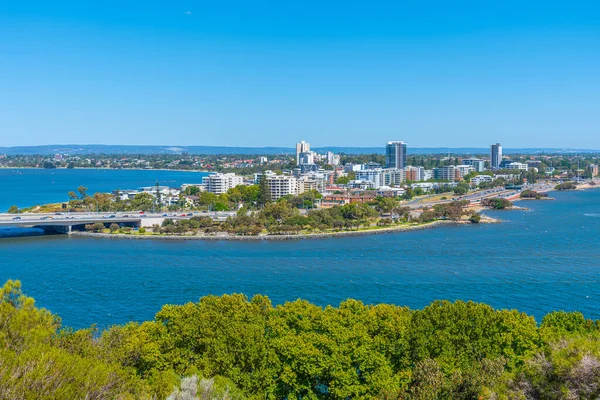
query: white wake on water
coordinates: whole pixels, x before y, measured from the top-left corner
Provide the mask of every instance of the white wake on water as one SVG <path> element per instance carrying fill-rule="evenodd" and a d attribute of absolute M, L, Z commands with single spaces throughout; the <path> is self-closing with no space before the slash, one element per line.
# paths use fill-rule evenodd
<path fill-rule="evenodd" d="M 600 217 L 600 213 L 585 213 L 582 215 L 589 217 Z"/>

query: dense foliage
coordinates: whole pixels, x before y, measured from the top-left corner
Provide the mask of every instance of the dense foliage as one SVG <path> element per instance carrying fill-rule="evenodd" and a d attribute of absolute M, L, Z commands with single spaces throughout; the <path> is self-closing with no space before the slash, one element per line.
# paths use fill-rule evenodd
<path fill-rule="evenodd" d="M 555 186 L 555 189 L 559 191 L 571 190 L 575 190 L 577 187 L 575 183 L 571 182 L 563 182 L 565 183 L 561 183 Z"/>
<path fill-rule="evenodd" d="M 541 193 L 533 190 L 523 190 L 520 194 L 520 198 L 527 199 L 536 199 L 547 198 L 549 194 L 545 193 Z"/>
<path fill-rule="evenodd" d="M 249 299 L 242 295 L 206 296 L 197 303 L 164 306 L 153 321 L 114 326 L 100 333 L 94 328 L 80 330 L 62 329 L 58 318 L 45 310 L 36 308 L 32 299 L 22 295 L 19 282 L 9 281 L 0 291 L 0 399 L 152 398 L 309 399 L 546 399 L 597 398 L 600 394 L 600 328 L 598 323 L 586 319 L 579 313 L 554 312 L 546 316 L 539 327 L 531 316 L 512 310 L 495 310 L 483 303 L 438 301 L 419 311 L 387 304 L 371 306 L 349 299 L 336 307 L 320 307 L 302 300 L 275 306 L 263 295 Z"/>
<path fill-rule="evenodd" d="M 504 209 L 513 207 L 513 206 L 512 202 L 504 198 L 494 197 L 496 198 L 486 198 L 481 201 L 482 206 L 487 207 L 494 209 Z"/>

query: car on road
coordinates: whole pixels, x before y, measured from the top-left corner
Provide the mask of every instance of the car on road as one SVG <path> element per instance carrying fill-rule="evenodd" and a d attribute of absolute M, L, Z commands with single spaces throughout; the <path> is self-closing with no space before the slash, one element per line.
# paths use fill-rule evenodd
<path fill-rule="evenodd" d="M 41 217 L 40 220 L 47 220 L 51 218 L 48 216 L 43 216 L 45 217 Z"/>
<path fill-rule="evenodd" d="M 166 217 L 169 215 L 165 213 L 161 215 L 163 216 L 161 217 Z"/>
<path fill-rule="evenodd" d="M 17 221 L 23 219 L 21 217 L 17 216 L 11 219 L 14 221 Z"/>
<path fill-rule="evenodd" d="M 106 219 L 112 218 L 116 218 L 116 215 L 112 214 L 113 215 L 109 215 L 102 217 Z"/>
<path fill-rule="evenodd" d="M 129 215 L 125 214 L 127 215 L 122 215 L 122 218 L 129 218 Z"/>
<path fill-rule="evenodd" d="M 192 216 L 195 214 L 191 213 L 188 213 L 187 216 Z"/>

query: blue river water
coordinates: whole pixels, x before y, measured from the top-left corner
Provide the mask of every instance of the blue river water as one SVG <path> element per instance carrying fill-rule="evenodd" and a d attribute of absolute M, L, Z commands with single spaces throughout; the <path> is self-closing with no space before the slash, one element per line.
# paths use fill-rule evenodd
<path fill-rule="evenodd" d="M 302 298 L 323 305 L 335 305 L 347 298 L 356 298 L 368 303 L 384 302 L 421 308 L 437 299 L 470 300 L 487 303 L 497 308 L 515 308 L 535 316 L 537 320 L 552 310 L 582 311 L 588 318 L 600 319 L 600 188 L 587 191 L 552 193 L 556 200 L 523 202 L 531 211 L 500 211 L 487 213 L 505 220 L 504 224 L 457 226 L 448 226 L 419 231 L 350 237 L 281 241 L 238 242 L 234 241 L 156 241 L 83 238 L 60 236 L 0 239 L 0 280 L 17 279 L 22 281 L 26 293 L 36 299 L 38 305 L 49 309 L 63 318 L 63 324 L 79 328 L 95 323 L 102 327 L 132 321 L 150 320 L 164 303 L 181 304 L 209 294 L 242 293 L 248 295 L 267 294 L 275 304 Z"/>
<path fill-rule="evenodd" d="M 45 203 L 65 201 L 70 200 L 67 194 L 70 190 L 77 192 L 77 188 L 82 185 L 88 188 L 88 195 L 97 192 L 111 192 L 116 189 L 135 189 L 145 186 L 153 186 L 157 182 L 161 185 L 179 187 L 184 183 L 201 183 L 203 177 L 207 173 L 160 170 L 118 170 L 96 169 L 8 169 L 0 169 L 0 187 L 2 191 L 0 197 L 0 212 L 5 212 L 10 206 L 27 207 Z"/>

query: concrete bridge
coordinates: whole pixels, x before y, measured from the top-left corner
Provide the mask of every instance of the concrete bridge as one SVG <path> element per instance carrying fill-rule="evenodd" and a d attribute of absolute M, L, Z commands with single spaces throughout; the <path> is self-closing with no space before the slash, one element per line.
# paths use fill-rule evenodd
<path fill-rule="evenodd" d="M 117 216 L 109 218 L 102 216 L 56 216 L 52 217 L 24 216 L 16 218 L 14 216 L 10 219 L 0 218 L 0 228 L 39 228 L 50 233 L 58 233 L 69 234 L 73 230 L 85 230 L 85 225 L 97 223 L 102 223 L 107 227 L 114 223 L 124 226 L 135 227 L 141 227 L 142 218 L 138 217 L 119 217 Z"/>

